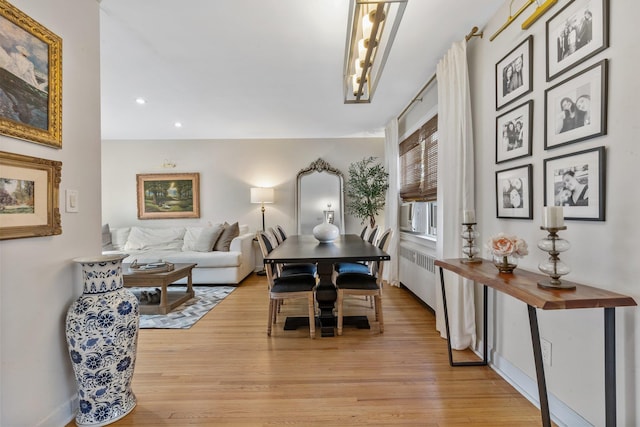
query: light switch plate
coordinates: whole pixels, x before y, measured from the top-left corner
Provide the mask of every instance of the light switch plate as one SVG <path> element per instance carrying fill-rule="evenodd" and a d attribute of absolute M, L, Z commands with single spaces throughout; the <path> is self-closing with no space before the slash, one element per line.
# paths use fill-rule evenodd
<path fill-rule="evenodd" d="M 69 212 L 74 213 L 79 212 L 78 201 L 78 191 L 76 190 L 71 190 L 67 189 L 65 193 L 66 195 L 66 212 Z"/>

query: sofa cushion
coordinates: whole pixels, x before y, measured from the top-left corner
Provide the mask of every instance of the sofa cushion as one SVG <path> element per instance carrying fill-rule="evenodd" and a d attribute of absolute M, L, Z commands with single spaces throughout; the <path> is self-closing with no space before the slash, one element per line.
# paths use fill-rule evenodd
<path fill-rule="evenodd" d="M 224 229 L 214 247 L 214 251 L 223 251 L 228 252 L 230 247 L 231 242 L 235 237 L 239 236 L 239 227 L 238 222 L 231 224 L 225 223 Z"/>
<path fill-rule="evenodd" d="M 223 224 L 215 224 L 210 227 L 187 227 L 184 236 L 184 242 L 182 248 L 183 251 L 188 251 L 207 252 L 212 251 L 215 244 L 222 233 L 223 229 Z"/>
<path fill-rule="evenodd" d="M 119 228 L 111 229 L 111 237 L 113 248 L 113 250 L 118 251 L 123 250 L 128 238 L 130 231 L 130 227 Z"/>
<path fill-rule="evenodd" d="M 108 223 L 102 226 L 102 250 L 105 251 L 110 251 L 114 250 L 114 247 L 112 243 L 112 237 L 109 225 Z"/>
<path fill-rule="evenodd" d="M 222 251 L 202 252 L 190 251 L 184 251 L 180 252 L 167 253 L 163 260 L 175 263 L 195 263 L 197 264 L 196 268 L 212 268 L 235 267 L 240 266 L 242 259 L 242 253 L 234 251 L 226 252 Z"/>
<path fill-rule="evenodd" d="M 185 229 L 181 227 L 149 228 L 139 227 L 132 227 L 124 248 L 125 251 L 138 250 L 150 250 L 154 249 L 169 250 L 181 250 L 183 245 L 183 240 L 185 233 Z"/>

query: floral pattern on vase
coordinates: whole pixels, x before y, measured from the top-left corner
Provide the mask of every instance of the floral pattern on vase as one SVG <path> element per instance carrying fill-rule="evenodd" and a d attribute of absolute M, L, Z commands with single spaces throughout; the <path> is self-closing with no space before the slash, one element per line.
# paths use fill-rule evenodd
<path fill-rule="evenodd" d="M 66 319 L 66 335 L 69 352 L 78 387 L 79 407 L 75 423 L 80 426 L 102 426 L 112 423 L 128 414 L 136 405 L 136 398 L 131 388 L 131 383 L 135 365 L 139 324 L 139 310 L 138 301 L 134 294 L 124 287 L 122 275 L 122 261 L 127 255 L 118 254 L 85 258 L 75 258 L 74 262 L 81 263 L 84 285 L 83 294 L 69 307 Z"/>

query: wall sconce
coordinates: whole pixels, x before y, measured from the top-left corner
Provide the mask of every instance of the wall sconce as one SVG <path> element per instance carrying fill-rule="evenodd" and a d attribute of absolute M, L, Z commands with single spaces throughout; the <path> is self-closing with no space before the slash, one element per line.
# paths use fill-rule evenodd
<path fill-rule="evenodd" d="M 350 0 L 349 18 L 345 52 L 345 60 L 343 78 L 345 103 L 370 103 L 396 34 L 408 0 Z"/>
<path fill-rule="evenodd" d="M 274 202 L 274 188 L 265 188 L 259 187 L 257 188 L 251 188 L 251 203 L 256 204 L 261 204 L 262 221 L 262 225 L 263 231 L 266 231 L 265 226 L 265 209 L 264 205 L 265 203 L 269 204 Z"/>

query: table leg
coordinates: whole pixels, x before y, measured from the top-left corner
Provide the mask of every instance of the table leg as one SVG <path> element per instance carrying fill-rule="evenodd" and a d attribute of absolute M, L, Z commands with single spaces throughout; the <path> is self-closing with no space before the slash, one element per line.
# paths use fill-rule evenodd
<path fill-rule="evenodd" d="M 539 332 L 536 309 L 535 307 L 528 305 L 529 320 L 532 340 L 534 361 L 536 370 L 537 379 L 542 420 L 542 425 L 545 427 L 551 427 L 547 390 L 543 364 L 541 346 Z"/>
<path fill-rule="evenodd" d="M 484 338 L 483 353 L 483 359 L 479 361 L 455 362 L 453 361 L 453 357 L 450 339 L 450 333 L 446 297 L 446 293 L 443 268 L 439 266 L 443 304 L 447 341 L 449 361 L 450 366 L 486 366 L 488 363 L 488 344 L 487 329 L 488 319 L 487 298 L 488 290 L 486 285 L 483 285 L 483 334 Z"/>
<path fill-rule="evenodd" d="M 617 422 L 616 417 L 616 371 L 615 326 L 615 307 L 604 308 L 604 322 L 605 335 L 604 339 L 605 355 L 604 361 L 605 365 L 604 371 L 605 377 L 605 400 L 606 422 L 606 427 L 615 427 Z"/>
<path fill-rule="evenodd" d="M 317 266 L 317 273 L 319 277 L 319 282 L 316 289 L 316 298 L 320 310 L 319 321 L 319 326 L 322 337 L 334 336 L 334 330 L 336 323 L 334 313 L 334 308 L 337 297 L 337 292 L 332 280 L 333 268 L 333 263 L 327 263 L 319 262 Z"/>
<path fill-rule="evenodd" d="M 187 287 L 186 291 L 189 296 L 190 294 L 190 297 L 194 297 L 195 295 L 195 293 L 193 289 L 192 278 L 192 269 L 190 269 L 187 278 Z"/>
<path fill-rule="evenodd" d="M 161 288 L 161 294 L 159 304 L 159 312 L 162 314 L 167 314 L 169 311 L 169 300 L 167 292 L 168 292 L 167 284 L 166 283 L 162 283 Z"/>

